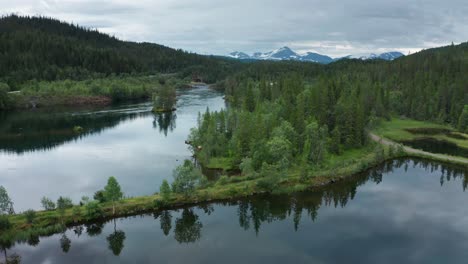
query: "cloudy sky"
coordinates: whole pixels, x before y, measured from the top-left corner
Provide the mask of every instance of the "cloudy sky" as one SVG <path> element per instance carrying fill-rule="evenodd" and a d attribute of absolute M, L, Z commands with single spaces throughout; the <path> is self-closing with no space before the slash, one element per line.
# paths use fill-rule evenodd
<path fill-rule="evenodd" d="M 226 54 L 235 50 L 251 53 L 255 51 L 269 51 L 286 45 L 300 52 L 313 51 L 332 56 L 397 50 L 406 54 L 426 48 L 468 41 L 468 0 L 462 0 L 234 0 L 58 0 L 0 0 L 0 13 L 5 14 L 11 13 L 49 16 L 88 27 L 95 28 L 125 40 L 153 42 L 204 54 Z"/>

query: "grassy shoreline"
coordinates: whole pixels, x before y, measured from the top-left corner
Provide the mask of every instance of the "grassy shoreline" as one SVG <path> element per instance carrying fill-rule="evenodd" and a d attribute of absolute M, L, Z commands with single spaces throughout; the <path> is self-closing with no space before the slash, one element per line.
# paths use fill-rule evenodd
<path fill-rule="evenodd" d="M 423 159 L 461 166 L 468 169 L 468 163 L 455 160 L 443 155 L 437 156 L 405 151 L 403 148 L 398 149 L 395 145 L 382 144 L 383 152 L 376 151 L 377 142 L 363 148 L 347 150 L 340 155 L 328 155 L 326 164 L 319 167 L 307 167 L 307 177 L 303 175 L 304 168 L 299 165 L 292 166 L 281 178 L 274 188 L 266 189 L 258 184 L 264 177 L 254 176 L 245 176 L 223 177 L 216 182 L 212 181 L 197 189 L 189 196 L 173 193 L 169 200 L 163 202 L 161 195 L 157 194 L 123 199 L 117 203 L 115 215 L 113 212 L 111 203 L 101 203 L 102 214 L 91 217 L 87 214 L 86 207 L 77 205 L 60 213 L 58 210 L 42 211 L 37 211 L 33 224 L 28 223 L 25 213 L 7 216 L 13 227 L 0 233 L 0 241 L 27 241 L 30 237 L 44 236 L 60 232 L 68 227 L 121 217 L 131 216 L 154 211 L 179 208 L 209 202 L 237 199 L 254 195 L 267 193 L 276 194 L 286 194 L 300 192 L 312 188 L 328 185 L 371 169 L 385 161 L 400 158 L 414 158 Z M 222 158 L 213 163 L 214 167 L 227 168 L 230 163 Z"/>
<path fill-rule="evenodd" d="M 430 138 L 436 140 L 449 142 L 454 144 L 461 148 L 468 149 L 468 135 L 456 131 L 451 127 L 447 125 L 434 123 L 425 121 L 420 121 L 409 119 L 403 119 L 393 118 L 389 121 L 384 121 L 374 130 L 375 134 L 394 141 L 399 142 L 415 140 L 423 138 Z M 437 129 L 446 131 L 446 133 L 439 132 L 429 133 L 424 133 L 424 130 L 439 130 Z M 409 132 L 412 130 L 420 130 L 420 133 L 414 132 Z M 459 138 L 452 137 L 457 134 Z"/>
<path fill-rule="evenodd" d="M 468 165 L 442 159 L 406 152 L 391 153 L 388 146 L 384 146 L 384 156 L 378 157 L 376 153 L 368 150 L 364 151 L 360 157 L 356 159 L 353 154 L 350 158 L 334 162 L 332 167 L 324 169 L 310 171 L 310 175 L 306 178 L 301 177 L 301 170 L 299 166 L 292 167 L 286 176 L 281 179 L 273 191 L 260 188 L 257 184 L 263 177 L 242 176 L 230 177 L 221 182 L 213 182 L 202 188 L 198 188 L 191 196 L 184 196 L 180 194 L 172 194 L 169 200 L 163 203 L 160 194 L 130 198 L 119 201 L 116 206 L 116 214 L 112 215 L 112 203 L 101 203 L 102 213 L 99 217 L 90 218 L 86 216 L 85 206 L 75 206 L 65 211 L 63 216 L 56 210 L 36 212 L 36 217 L 33 224 L 28 224 L 25 213 L 8 216 L 13 228 L 3 232 L 0 236 L 0 241 L 27 241 L 30 237 L 44 236 L 61 232 L 67 227 L 115 218 L 136 215 L 160 210 L 173 209 L 194 205 L 202 203 L 236 199 L 265 193 L 278 194 L 287 194 L 299 192 L 312 188 L 334 183 L 371 169 L 385 161 L 400 158 L 420 158 L 458 165 L 468 168 Z"/>

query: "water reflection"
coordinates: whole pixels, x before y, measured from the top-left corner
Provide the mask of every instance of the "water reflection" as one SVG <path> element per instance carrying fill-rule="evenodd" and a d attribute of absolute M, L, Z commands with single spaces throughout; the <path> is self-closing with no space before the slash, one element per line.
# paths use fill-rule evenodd
<path fill-rule="evenodd" d="M 108 242 L 109 246 L 108 246 L 115 256 L 119 256 L 122 251 L 124 247 L 124 242 L 126 237 L 124 232 L 121 230 L 117 230 L 117 226 L 115 218 L 114 221 L 114 232 L 108 236 L 106 238 Z"/>
<path fill-rule="evenodd" d="M 154 114 L 153 126 L 155 129 L 158 128 L 160 133 L 164 133 L 165 136 L 167 136 L 169 130 L 171 133 L 176 127 L 176 122 L 177 116 L 175 112 L 167 112 L 165 113 L 154 113 L 153 116 Z"/>
<path fill-rule="evenodd" d="M 33 111 L 25 111 L 9 113 L 0 112 L 0 151 L 7 153 L 12 153 L 21 154 L 26 152 L 43 151 L 49 151 L 68 142 L 79 140 L 91 135 L 97 135 L 108 129 L 115 127 L 120 123 L 127 120 L 132 120 L 150 115 L 148 104 L 141 104 L 129 109 L 122 109 L 118 108 L 110 110 L 71 112 L 52 112 L 43 110 Z M 79 126 L 84 129 L 81 133 L 74 131 L 74 126 Z"/>
<path fill-rule="evenodd" d="M 0 182 L 8 191 L 18 212 L 30 209 L 40 209 L 40 200 L 44 195 L 53 200 L 61 196 L 67 195 L 76 203 L 83 196 L 91 196 L 105 184 L 108 177 L 112 175 L 116 177 L 127 195 L 132 196 L 150 195 L 159 189 L 159 185 L 164 179 L 172 180 L 172 170 L 185 159 L 190 158 L 191 154 L 185 143 L 191 128 L 196 126 L 198 113 L 208 107 L 213 110 L 219 110 L 225 106 L 222 94 L 205 87 L 178 91 L 177 111 L 158 115 L 151 113 L 152 103 L 136 103 L 96 109 L 39 109 L 35 111 L 0 113 Z M 72 130 L 76 126 L 84 127 L 83 133 L 76 133 Z"/>
<path fill-rule="evenodd" d="M 278 232 L 286 248 L 291 243 L 297 243 L 296 237 L 307 239 L 323 237 L 325 243 L 313 245 L 327 250 L 353 244 L 368 241 L 366 245 L 376 252 L 394 246 L 392 241 L 381 238 L 384 233 L 399 239 L 402 244 L 429 236 L 427 232 L 408 233 L 407 229 L 398 229 L 401 224 L 410 225 L 406 228 L 415 228 L 414 224 L 432 231 L 441 230 L 430 237 L 431 247 L 437 247 L 447 243 L 448 236 L 457 241 L 462 234 L 453 236 L 454 230 L 449 230 L 433 221 L 442 218 L 441 213 L 447 211 L 455 217 L 463 217 L 465 213 L 457 207 L 466 196 L 463 192 L 467 188 L 468 173 L 465 169 L 419 160 L 394 160 L 351 179 L 347 179 L 325 187 L 302 193 L 292 195 L 270 196 L 257 196 L 239 200 L 223 202 L 152 213 L 151 217 L 146 216 L 116 219 L 103 223 L 95 223 L 74 227 L 56 236 L 60 243 L 61 252 L 73 252 L 74 239 L 83 251 L 83 243 L 90 243 L 98 248 L 102 242 L 101 237 L 105 237 L 109 254 L 116 256 L 128 256 L 124 245 L 129 244 L 131 258 L 142 255 L 163 254 L 164 248 L 158 249 L 143 247 L 140 243 L 159 245 L 168 245 L 179 244 L 178 251 L 183 256 L 186 248 L 188 255 L 195 257 L 203 254 L 199 252 L 192 252 L 189 245 L 202 243 L 207 251 L 216 254 L 216 238 L 219 234 L 225 239 L 222 243 L 224 249 L 240 246 L 235 243 L 251 244 L 257 246 L 255 239 L 246 234 L 252 233 L 262 243 L 271 244 L 272 235 Z M 38 247 L 38 251 L 53 255 L 54 249 L 48 249 L 48 238 L 36 239 L 28 245 Z M 19 242 L 15 247 L 11 244 L 1 245 L 5 252 L 13 247 L 13 252 L 37 256 L 19 245 L 25 242 Z M 206 256 L 198 258 L 211 263 L 216 263 L 215 259 Z M 338 256 L 325 255 L 321 257 L 337 260 Z M 153 231 L 154 225 L 160 229 L 159 235 Z M 449 185 L 443 189 L 437 189 L 439 180 L 442 186 Z M 301 244 L 296 250 L 308 250 Z M 436 200 L 442 193 L 446 199 Z M 85 227 L 87 237 L 81 236 Z M 127 258 L 121 262 L 133 263 Z M 345 242 L 343 235 L 352 240 Z M 369 261 L 357 261 L 363 263 L 376 263 Z M 243 230 L 246 235 L 242 235 L 238 230 Z M 45 248 L 41 248 L 41 243 L 46 243 Z M 353 253 L 344 250 L 344 255 Z M 247 256 L 253 257 L 254 253 L 250 252 Z M 95 253 L 98 260 L 101 253 Z M 397 223 L 406 218 L 410 218 L 401 223 Z M 355 255 L 356 261 L 362 259 Z M 233 222 L 238 228 L 232 228 Z M 62 261 L 70 259 L 60 257 Z M 384 225 L 376 225 L 379 221 Z"/>
<path fill-rule="evenodd" d="M 448 141 L 429 138 L 421 138 L 413 140 L 401 141 L 404 144 L 414 148 L 434 153 L 438 153 L 451 155 L 455 156 L 468 157 L 468 149 L 460 147 L 454 143 Z"/>

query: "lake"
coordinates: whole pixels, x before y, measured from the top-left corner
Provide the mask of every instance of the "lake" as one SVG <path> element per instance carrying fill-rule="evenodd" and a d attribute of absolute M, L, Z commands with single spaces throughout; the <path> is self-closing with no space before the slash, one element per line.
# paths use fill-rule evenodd
<path fill-rule="evenodd" d="M 83 225 L 69 228 L 65 232 L 45 237 L 31 237 L 24 241 L 9 245 L 2 245 L 9 256 L 16 254 L 22 258 L 23 263 L 229 263 L 465 263 L 468 256 L 468 195 L 465 191 L 468 184 L 468 172 L 457 167 L 417 160 L 409 159 L 388 162 L 366 172 L 328 186 L 297 194 L 276 196 L 263 195 L 232 201 L 213 203 Z M 5 186 L 13 200 L 17 211 L 40 208 L 40 198 L 45 195 L 55 200 L 61 195 L 69 196 L 77 203 L 83 195 L 91 196 L 104 186 L 109 176 L 116 176 L 127 196 L 147 195 L 158 191 L 162 179 L 171 179 L 173 169 L 191 155 L 184 141 L 197 122 L 198 112 L 225 108 L 221 93 L 203 87 L 178 91 L 177 112 L 155 116 L 150 112 L 151 104 L 146 102 L 134 103 L 95 109 L 44 109 L 0 114 L 0 184 Z M 75 126 L 83 126 L 84 132 L 78 135 L 72 131 Z"/>
<path fill-rule="evenodd" d="M 148 195 L 158 191 L 163 179 L 172 179 L 172 172 L 175 167 L 192 156 L 185 142 L 191 128 L 196 126 L 198 113 L 205 111 L 208 106 L 212 110 L 219 110 L 225 107 L 222 94 L 206 87 L 178 91 L 177 112 L 158 115 L 151 113 L 152 104 L 147 102 L 128 104 L 96 109 L 39 109 L 31 111 L 0 113 L 0 184 L 6 188 L 15 204 L 17 213 L 28 209 L 40 209 L 40 200 L 44 195 L 56 201 L 60 195 L 71 197 L 76 204 L 84 195 L 92 197 L 95 192 L 104 187 L 109 176 L 115 176 L 121 185 L 127 196 L 135 196 Z M 85 133 L 77 134 L 72 131 L 75 126 L 82 126 Z"/>
<path fill-rule="evenodd" d="M 293 195 L 273 196 L 264 195 L 229 202 L 208 204 L 120 219 L 104 223 L 97 223 L 70 228 L 65 233 L 39 238 L 31 238 L 26 242 L 13 245 L 7 250 L 8 255 L 16 254 L 22 257 L 22 263 L 258 263 L 464 263 L 468 257 L 468 212 L 466 187 L 468 182 L 468 172 L 455 167 L 417 160 L 396 160 L 332 185 Z"/>

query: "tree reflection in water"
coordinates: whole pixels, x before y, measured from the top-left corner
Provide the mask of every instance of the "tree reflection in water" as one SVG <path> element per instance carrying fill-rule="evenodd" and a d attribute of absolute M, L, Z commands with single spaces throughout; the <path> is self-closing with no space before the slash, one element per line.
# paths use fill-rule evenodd
<path fill-rule="evenodd" d="M 121 230 L 117 230 L 116 219 L 113 220 L 114 224 L 114 232 L 111 234 L 106 238 L 108 242 L 108 246 L 115 256 L 119 256 L 122 251 L 124 247 L 124 241 L 126 238 L 125 232 Z"/>
<path fill-rule="evenodd" d="M 190 243 L 195 242 L 201 238 L 201 230 L 203 226 L 199 219 L 198 215 L 194 214 L 193 209 L 184 208 L 180 218 L 176 218 L 175 222 L 174 237 L 177 242 L 182 243 Z"/>
<path fill-rule="evenodd" d="M 309 192 L 298 193 L 290 195 L 269 195 L 255 196 L 234 201 L 227 201 L 214 204 L 202 204 L 196 207 L 189 207 L 181 209 L 181 213 L 177 210 L 167 210 L 154 213 L 154 218 L 159 219 L 161 232 L 164 236 L 168 236 L 173 229 L 174 240 L 181 244 L 195 243 L 201 239 L 203 225 L 197 212 L 209 215 L 214 213 L 216 205 L 225 206 L 237 206 L 236 212 L 240 228 L 244 230 L 252 230 L 259 236 L 263 224 L 291 219 L 294 230 L 299 231 L 301 222 L 308 218 L 314 223 L 319 216 L 319 208 L 324 207 L 344 207 L 355 198 L 358 187 L 370 181 L 380 185 L 384 173 L 388 173 L 400 168 L 406 171 L 411 167 L 422 168 L 429 172 L 441 171 L 440 180 L 441 184 L 457 179 L 461 180 L 463 190 L 466 190 L 468 182 L 468 171 L 452 166 L 448 166 L 421 160 L 395 160 L 383 164 L 366 172 L 324 187 L 318 187 Z M 117 229 L 115 218 L 113 232 L 107 236 L 108 247 L 114 255 L 119 256 L 123 250 L 126 237 L 125 232 Z M 83 226 L 72 227 L 71 229 L 77 237 L 81 235 L 85 226 L 88 237 L 95 237 L 102 234 L 105 223 L 90 223 Z M 4 259 L 8 259 L 8 263 L 19 263 L 20 257 L 13 255 L 9 257 L 7 252 L 15 243 L 0 241 L 0 247 L 4 254 Z M 64 231 L 60 239 L 61 249 L 66 253 L 70 250 L 71 241 Z M 17 243 L 27 243 L 33 247 L 39 244 L 39 237 L 30 237 L 25 241 L 21 241 Z M 173 224 L 173 214 L 179 214 L 175 219 Z"/>
<path fill-rule="evenodd" d="M 164 133 L 165 136 L 167 136 L 168 132 L 172 132 L 176 127 L 176 122 L 177 116 L 175 112 L 166 112 L 164 113 L 154 113 L 153 128 L 156 128 L 155 129 L 159 127 L 159 131 L 160 133 Z"/>

